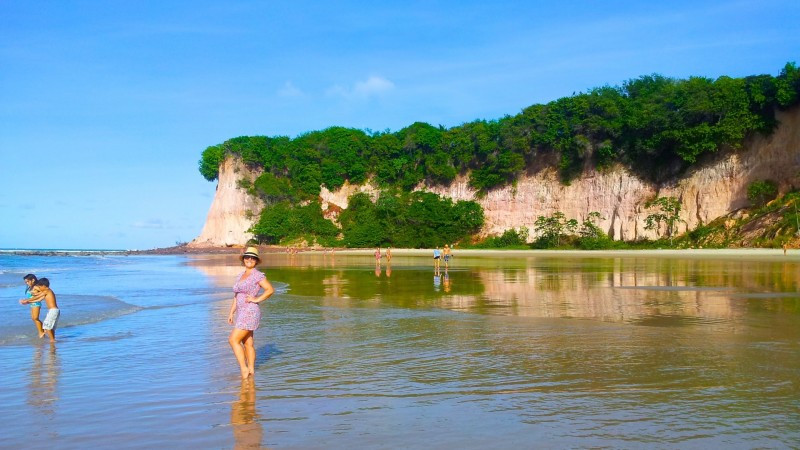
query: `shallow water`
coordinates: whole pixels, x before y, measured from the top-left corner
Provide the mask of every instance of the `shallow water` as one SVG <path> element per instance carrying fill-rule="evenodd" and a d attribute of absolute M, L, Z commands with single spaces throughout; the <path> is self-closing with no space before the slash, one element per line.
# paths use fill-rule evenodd
<path fill-rule="evenodd" d="M 226 340 L 229 286 L 240 269 L 231 257 L 138 256 L 134 257 L 0 257 L 0 433 L 3 447 L 45 447 L 56 441 L 61 449 L 103 445 L 127 448 L 172 446 L 214 448 L 254 445 L 272 448 L 531 448 L 596 447 L 617 448 L 798 447 L 800 439 L 800 259 L 777 254 L 773 257 L 587 257 L 566 253 L 562 255 L 457 257 L 449 269 L 436 273 L 426 257 L 400 257 L 376 267 L 371 256 L 271 255 L 261 267 L 279 291 L 263 308 L 262 328 L 256 332 L 259 360 L 254 381 L 242 383 Z M 36 339 L 25 308 L 15 303 L 24 287 L 21 278 L 27 271 L 50 277 L 63 314 L 55 346 Z"/>

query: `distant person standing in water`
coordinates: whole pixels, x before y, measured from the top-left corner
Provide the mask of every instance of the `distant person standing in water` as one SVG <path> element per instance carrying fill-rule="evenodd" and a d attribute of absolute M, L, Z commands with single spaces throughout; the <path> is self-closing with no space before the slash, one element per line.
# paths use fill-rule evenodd
<path fill-rule="evenodd" d="M 439 270 L 440 266 L 441 252 L 438 246 L 433 250 L 434 267 Z"/>
<path fill-rule="evenodd" d="M 33 274 L 28 274 L 23 277 L 23 279 L 26 284 L 25 294 L 26 298 L 19 300 L 20 304 L 28 304 L 30 308 L 30 316 L 36 327 L 38 336 L 41 337 L 44 335 L 43 326 L 39 318 L 41 306 L 41 301 L 28 301 L 34 296 L 33 291 L 34 286 L 37 281 L 37 277 Z"/>
<path fill-rule="evenodd" d="M 245 269 L 238 277 L 233 286 L 234 296 L 229 312 L 228 323 L 234 325 L 234 329 L 229 336 L 229 343 L 239 364 L 242 378 L 246 378 L 254 374 L 256 354 L 254 344 L 254 332 L 259 326 L 261 315 L 259 304 L 267 299 L 274 293 L 274 289 L 263 273 L 255 268 L 260 261 L 258 250 L 254 247 L 248 247 L 240 258 Z M 262 294 L 258 295 L 262 288 Z"/>
<path fill-rule="evenodd" d="M 392 256 L 391 251 L 391 247 L 387 247 L 386 252 L 387 263 L 391 262 Z"/>
<path fill-rule="evenodd" d="M 443 257 L 445 264 L 445 265 L 446 270 L 449 266 L 449 262 L 451 255 L 451 249 L 449 245 L 445 244 L 443 251 Z"/>
<path fill-rule="evenodd" d="M 381 256 L 381 251 L 380 247 L 376 247 L 375 254 L 374 252 L 376 264 L 380 264 Z"/>

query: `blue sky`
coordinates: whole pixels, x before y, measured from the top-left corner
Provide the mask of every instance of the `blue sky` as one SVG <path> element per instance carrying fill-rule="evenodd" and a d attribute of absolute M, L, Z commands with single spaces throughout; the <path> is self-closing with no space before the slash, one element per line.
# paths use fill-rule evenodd
<path fill-rule="evenodd" d="M 376 2 L 343 0 L 334 2 L 284 1 L 0 1 L 0 248 L 93 248 L 140 249 L 169 246 L 196 238 L 202 227 L 217 185 L 204 180 L 196 168 L 203 149 L 240 135 L 293 135 L 332 126 L 396 131 L 418 120 L 448 127 L 478 119 L 494 119 L 577 92 L 654 73 L 672 77 L 771 74 L 776 76 L 787 61 L 800 62 L 800 3 L 796 0 L 643 2 L 639 1 L 430 1 Z"/>

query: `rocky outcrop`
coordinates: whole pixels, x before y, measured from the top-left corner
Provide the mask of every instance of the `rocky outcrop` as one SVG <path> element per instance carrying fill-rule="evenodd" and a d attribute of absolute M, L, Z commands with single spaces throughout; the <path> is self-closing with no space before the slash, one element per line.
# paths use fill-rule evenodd
<path fill-rule="evenodd" d="M 469 186 L 466 178 L 459 178 L 447 187 L 429 187 L 429 191 L 457 200 L 475 200 L 484 208 L 486 222 L 481 234 L 500 234 L 508 229 L 526 227 L 533 231 L 533 225 L 538 216 L 549 216 L 556 212 L 581 221 L 592 211 L 599 212 L 603 218 L 596 223 L 614 239 L 632 240 L 645 237 L 656 237 L 655 232 L 644 228 L 646 217 L 653 212 L 643 207 L 647 201 L 658 196 L 678 198 L 682 204 L 682 232 L 747 206 L 747 186 L 754 181 L 770 179 L 778 183 L 781 193 L 800 185 L 800 107 L 786 113 L 778 113 L 779 127 L 769 137 L 757 136 L 748 140 L 739 151 L 722 152 L 689 172 L 685 177 L 668 184 L 656 185 L 642 180 L 621 167 L 601 171 L 589 170 L 569 185 L 561 184 L 554 169 L 540 171 L 534 175 L 521 178 L 515 185 L 495 190 L 480 199 Z M 248 211 L 258 213 L 262 205 L 237 187 L 237 180 L 244 177 L 254 179 L 259 174 L 247 170 L 240 162 L 229 160 L 220 168 L 220 179 L 215 198 L 202 233 L 191 245 L 243 245 L 250 236 L 246 231 L 254 222 L 247 218 Z M 374 186 L 346 185 L 337 191 L 321 190 L 321 198 L 324 211 L 337 211 L 347 207 L 347 198 L 356 191 L 367 192 L 374 196 L 377 191 Z"/>
<path fill-rule="evenodd" d="M 240 159 L 229 158 L 224 161 L 220 168 L 217 188 L 203 228 L 199 236 L 187 245 L 194 248 L 210 247 L 222 247 L 243 246 L 254 236 L 247 231 L 257 220 L 263 204 L 257 197 L 250 196 L 245 190 L 239 187 L 239 180 L 246 179 L 252 182 L 260 175 L 261 171 L 249 169 Z"/>

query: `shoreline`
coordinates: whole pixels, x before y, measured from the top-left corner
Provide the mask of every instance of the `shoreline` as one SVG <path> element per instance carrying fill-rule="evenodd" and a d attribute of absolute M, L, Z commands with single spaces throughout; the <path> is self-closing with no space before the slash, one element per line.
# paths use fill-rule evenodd
<path fill-rule="evenodd" d="M 693 249 L 590 250 L 486 249 L 463 249 L 455 248 L 452 254 L 462 256 L 496 256 L 523 257 L 546 256 L 607 257 L 653 256 L 698 257 L 739 257 L 743 256 L 760 257 L 774 257 L 779 256 L 791 259 L 800 258 L 800 251 L 790 248 L 784 256 L 782 249 L 766 248 Z M 20 256 L 124 256 L 147 255 L 237 255 L 243 251 L 245 247 L 202 247 L 174 246 L 142 250 L 52 250 L 24 249 L 0 250 L 0 254 L 6 254 Z M 347 249 L 311 248 L 298 248 L 295 253 L 289 253 L 288 247 L 276 246 L 256 246 L 262 254 L 327 255 L 332 252 L 337 255 L 374 255 L 374 248 Z M 432 249 L 392 248 L 393 256 L 417 256 L 424 257 L 431 256 Z M 385 248 L 381 248 L 383 258 L 385 258 Z"/>

